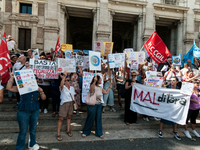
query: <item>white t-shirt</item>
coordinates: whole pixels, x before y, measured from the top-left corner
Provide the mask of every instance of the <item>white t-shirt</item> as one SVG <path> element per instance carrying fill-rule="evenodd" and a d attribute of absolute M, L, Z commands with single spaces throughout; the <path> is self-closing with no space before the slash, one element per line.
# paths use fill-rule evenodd
<path fill-rule="evenodd" d="M 185 73 L 189 70 L 187 68 L 183 68 L 182 70 L 181 68 L 182 75 L 185 76 Z"/>
<path fill-rule="evenodd" d="M 26 68 L 26 66 L 21 64 L 20 62 L 16 63 L 15 63 L 13 67 L 13 71 L 15 71 L 20 70 L 18 69 L 22 70 L 25 70 Z M 22 68 L 22 66 L 23 66 L 23 67 Z M 22 69 L 20 69 L 20 68 L 21 68 Z"/>
<path fill-rule="evenodd" d="M 45 81 L 42 79 L 43 82 L 42 83 L 38 83 L 38 85 L 46 86 L 50 86 L 50 82 L 49 81 Z"/>
<path fill-rule="evenodd" d="M 171 80 L 171 78 L 176 76 L 177 77 L 179 73 L 167 71 L 164 75 L 168 76 L 166 78 L 166 80 Z"/>
<path fill-rule="evenodd" d="M 68 89 L 64 84 L 62 91 L 60 91 L 61 93 L 60 98 L 61 100 L 60 105 L 65 104 L 63 103 L 74 101 L 74 95 L 76 95 L 74 88 L 75 87 L 70 86 L 70 89 Z M 71 97 L 70 95 L 71 92 Z"/>
<path fill-rule="evenodd" d="M 2 90 L 4 88 L 1 84 L 0 86 L 0 90 Z"/>
<path fill-rule="evenodd" d="M 12 41 L 7 41 L 7 45 L 9 51 L 10 50 L 14 49 L 15 41 L 11 40 Z"/>

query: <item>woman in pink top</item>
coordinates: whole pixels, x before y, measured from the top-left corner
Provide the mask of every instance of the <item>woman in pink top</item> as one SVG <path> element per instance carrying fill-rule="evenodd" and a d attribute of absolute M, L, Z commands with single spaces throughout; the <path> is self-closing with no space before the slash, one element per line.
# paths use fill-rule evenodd
<path fill-rule="evenodd" d="M 190 103 L 189 110 L 186 122 L 184 133 L 186 136 L 187 137 L 191 139 L 192 138 L 188 130 L 188 120 L 190 119 L 191 126 L 192 128 L 191 132 L 197 137 L 200 137 L 200 135 L 196 132 L 195 128 L 196 124 L 196 120 L 198 116 L 200 107 L 200 91 L 198 90 L 200 82 L 198 79 L 194 79 L 194 85 L 191 97 L 190 98 Z"/>

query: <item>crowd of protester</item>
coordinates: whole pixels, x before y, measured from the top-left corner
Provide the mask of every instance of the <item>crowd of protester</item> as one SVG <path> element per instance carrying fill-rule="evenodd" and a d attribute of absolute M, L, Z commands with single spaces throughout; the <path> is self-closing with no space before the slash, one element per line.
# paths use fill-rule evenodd
<path fill-rule="evenodd" d="M 199 83 L 199 76 L 198 72 L 199 68 L 198 64 L 192 64 L 189 59 L 183 68 L 174 66 L 170 57 L 164 64 L 156 65 L 149 56 L 147 57 L 143 65 L 139 65 L 138 70 L 131 70 L 129 65 L 125 64 L 126 68 L 122 67 L 109 70 L 108 63 L 102 63 L 102 70 L 101 72 L 103 79 L 99 76 L 95 76 L 92 80 L 89 92 L 91 94 L 96 92 L 96 104 L 93 106 L 87 105 L 87 109 L 88 113 L 83 131 L 82 137 L 84 138 L 89 135 L 95 121 L 95 135 L 103 139 L 104 138 L 102 130 L 102 113 L 106 113 L 105 106 L 109 106 L 111 112 L 116 112 L 114 105 L 114 93 L 116 90 L 118 97 L 118 107 L 123 107 L 125 108 L 124 121 L 126 125 L 133 123 L 138 123 L 137 113 L 130 110 L 130 104 L 132 91 L 132 87 L 135 83 L 146 84 L 146 71 L 154 71 L 161 72 L 161 76 L 164 78 L 163 87 L 174 89 L 180 89 L 183 81 L 194 83 L 194 86 L 190 102 L 189 110 L 184 132 L 187 138 L 191 138 L 190 132 L 188 130 L 188 121 L 189 119 L 192 127 L 192 132 L 196 137 L 200 137 L 200 135 L 195 131 L 196 120 L 199 113 L 200 98 Z M 29 59 L 34 57 L 31 49 L 21 53 L 15 53 L 11 48 L 10 53 L 11 62 L 12 66 L 9 80 L 7 86 L 9 101 L 13 101 L 13 98 L 17 98 L 17 104 L 13 106 L 18 108 L 17 117 L 20 131 L 19 132 L 16 149 L 20 150 L 25 148 L 25 139 L 28 128 L 29 127 L 30 140 L 29 147 L 37 149 L 38 147 L 35 137 L 36 129 L 38 122 L 39 113 L 41 112 L 48 113 L 49 99 L 52 99 L 52 117 L 59 116 L 59 119 L 57 125 L 57 134 L 56 139 L 62 141 L 63 139 L 60 133 L 62 123 L 65 117 L 67 118 L 67 129 L 66 133 L 71 137 L 72 133 L 70 130 L 71 117 L 73 113 L 73 102 L 75 102 L 77 108 L 76 113 L 78 116 L 82 104 L 81 99 L 81 88 L 83 71 L 94 72 L 82 67 L 77 66 L 76 73 L 69 73 L 65 72 L 59 75 L 59 79 L 40 79 L 36 77 L 39 87 L 38 91 L 21 96 L 19 94 L 16 86 L 14 83 L 13 72 L 19 70 L 29 69 Z M 181 139 L 177 132 L 177 123 L 160 118 L 160 128 L 158 134 L 159 137 L 163 137 L 162 132 L 164 124 L 173 126 L 173 134 L 176 139 L 181 140 Z M 52 47 L 48 53 L 42 52 L 41 51 L 39 59 L 43 60 L 56 61 L 56 58 L 59 58 L 59 55 L 54 53 L 54 49 Z M 3 86 L 0 85 L 0 102 L 3 102 Z M 145 121 L 149 121 L 149 117 L 148 114 L 142 116 Z M 76 54 L 85 56 L 82 50 Z M 121 98 L 125 98 L 124 106 L 123 105 Z M 103 88 L 99 86 L 103 80 Z M 168 67 L 164 71 L 163 69 L 164 65 Z M 101 99 L 102 95 L 104 103 L 101 103 Z M 62 53 L 61 57 L 64 58 L 64 54 Z M 38 100 L 32 103 L 33 99 Z M 156 117 L 153 118 L 158 121 Z"/>

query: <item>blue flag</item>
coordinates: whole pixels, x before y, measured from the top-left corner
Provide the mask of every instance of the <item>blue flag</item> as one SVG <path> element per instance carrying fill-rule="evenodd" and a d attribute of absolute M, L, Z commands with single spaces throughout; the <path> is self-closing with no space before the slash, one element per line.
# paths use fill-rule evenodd
<path fill-rule="evenodd" d="M 183 55 L 183 59 L 184 63 L 187 63 L 187 60 L 190 59 L 192 64 L 193 62 L 194 57 L 193 52 L 197 46 L 196 47 L 195 41 L 195 39 L 192 47 L 186 55 Z"/>

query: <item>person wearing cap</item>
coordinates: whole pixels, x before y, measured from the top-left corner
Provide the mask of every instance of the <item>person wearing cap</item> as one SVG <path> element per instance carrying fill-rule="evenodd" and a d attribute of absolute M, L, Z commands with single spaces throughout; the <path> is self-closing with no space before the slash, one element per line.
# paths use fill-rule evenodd
<path fill-rule="evenodd" d="M 7 46 L 9 51 L 14 51 L 14 45 L 18 43 L 13 39 L 11 35 L 8 35 L 8 39 L 6 40 L 7 42 Z"/>

